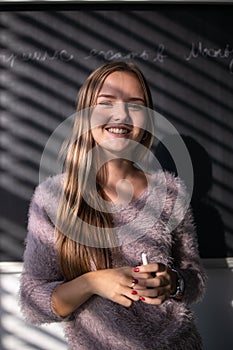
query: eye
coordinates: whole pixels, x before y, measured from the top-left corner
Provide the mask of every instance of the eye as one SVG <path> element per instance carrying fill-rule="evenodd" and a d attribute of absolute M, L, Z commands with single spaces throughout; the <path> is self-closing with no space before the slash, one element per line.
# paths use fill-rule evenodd
<path fill-rule="evenodd" d="M 139 111 L 143 110 L 144 106 L 137 104 L 132 103 L 128 103 L 127 105 L 130 110 Z"/>
<path fill-rule="evenodd" d="M 108 107 L 112 107 L 113 105 L 114 104 L 110 101 L 102 101 L 98 103 L 99 105 Z"/>

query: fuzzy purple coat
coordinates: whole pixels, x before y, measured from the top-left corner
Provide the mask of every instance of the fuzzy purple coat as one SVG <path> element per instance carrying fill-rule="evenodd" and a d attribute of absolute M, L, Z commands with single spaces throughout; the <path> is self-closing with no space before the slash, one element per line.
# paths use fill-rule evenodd
<path fill-rule="evenodd" d="M 182 301 L 177 301 L 171 298 L 159 306 L 148 305 L 140 301 L 133 303 L 131 307 L 127 308 L 108 300 L 95 295 L 65 319 L 56 315 L 51 304 L 51 297 L 55 287 L 64 282 L 58 262 L 58 256 L 55 244 L 53 219 L 55 215 L 57 204 L 57 195 L 61 180 L 61 176 L 50 178 L 37 187 L 31 203 L 29 212 L 28 233 L 24 258 L 24 269 L 21 277 L 20 302 L 22 311 L 28 321 L 37 325 L 54 322 L 63 322 L 66 337 L 71 349 L 78 350 L 201 350 L 201 340 L 195 326 L 192 313 L 188 307 L 190 303 L 198 301 L 203 295 L 205 283 L 205 275 L 200 264 L 194 227 L 190 210 L 185 211 L 186 195 L 181 182 L 172 176 L 159 171 L 153 175 L 147 190 L 136 200 L 125 206 L 115 206 L 113 217 L 121 243 L 121 249 L 117 256 L 113 256 L 113 267 L 128 266 L 136 266 L 141 264 L 141 253 L 146 252 L 150 262 L 160 262 L 180 270 L 185 282 L 185 295 Z"/>

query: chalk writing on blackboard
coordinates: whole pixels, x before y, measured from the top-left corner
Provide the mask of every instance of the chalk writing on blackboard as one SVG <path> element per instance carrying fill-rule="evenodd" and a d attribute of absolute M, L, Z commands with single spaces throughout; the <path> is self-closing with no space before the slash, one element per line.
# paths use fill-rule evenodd
<path fill-rule="evenodd" d="M 31 51 L 23 51 L 14 53 L 7 51 L 0 51 L 0 62 L 9 65 L 12 69 L 16 62 L 36 62 L 55 61 L 68 62 L 80 60 L 89 60 L 97 58 L 100 58 L 106 61 L 123 60 L 130 60 L 139 59 L 148 62 L 163 64 L 169 57 L 169 48 L 167 49 L 164 44 L 154 45 L 154 49 L 144 49 L 137 51 L 120 51 L 111 49 L 105 50 L 101 49 L 91 48 L 86 56 L 82 56 L 76 57 L 74 54 L 70 53 L 65 49 L 58 49 L 50 52 L 41 50 Z M 181 61 L 190 62 L 199 58 L 211 60 L 226 61 L 228 65 L 230 73 L 233 75 L 233 48 L 228 43 L 222 48 L 218 48 L 208 47 L 200 41 L 196 43 L 191 43 L 189 51 L 186 53 L 175 54 L 179 56 Z"/>
<path fill-rule="evenodd" d="M 188 61 L 199 58 L 200 57 L 212 59 L 226 59 L 224 60 L 230 59 L 229 66 L 230 73 L 233 74 L 233 48 L 228 44 L 226 44 L 224 48 L 218 48 L 208 47 L 205 45 L 200 41 L 197 43 L 193 43 L 192 42 L 190 51 L 187 56 L 186 54 L 185 56 L 185 60 Z"/>
<path fill-rule="evenodd" d="M 158 62 L 163 63 L 167 57 L 165 53 L 165 47 L 163 44 L 159 44 L 158 46 L 153 53 L 153 54 L 150 52 L 146 50 L 139 51 L 139 52 L 135 51 L 125 52 L 111 50 L 98 50 L 94 48 L 91 49 L 89 53 L 85 58 L 87 60 L 92 58 L 93 57 L 100 57 L 107 61 L 122 60 L 130 60 L 138 58 L 143 60 L 146 61 Z"/>
<path fill-rule="evenodd" d="M 69 62 L 74 59 L 74 55 L 68 53 L 66 50 L 62 49 L 63 50 L 56 50 L 52 52 L 44 51 L 24 51 L 16 53 L 0 53 L 0 61 L 4 63 L 9 65 L 12 69 L 14 65 L 15 65 L 16 61 L 31 62 L 41 61 L 39 62 L 48 61 L 55 61 Z"/>

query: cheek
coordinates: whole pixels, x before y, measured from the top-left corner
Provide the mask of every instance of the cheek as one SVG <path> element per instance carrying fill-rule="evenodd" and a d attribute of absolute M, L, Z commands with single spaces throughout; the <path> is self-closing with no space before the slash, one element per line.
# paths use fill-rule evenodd
<path fill-rule="evenodd" d="M 94 128 L 93 127 L 91 131 L 92 137 L 97 144 L 100 140 L 101 138 L 101 129 L 97 127 Z"/>
<path fill-rule="evenodd" d="M 147 119 L 144 113 L 139 112 L 135 112 L 130 115 L 132 123 L 134 126 L 145 130 L 147 123 Z"/>
<path fill-rule="evenodd" d="M 141 139 L 143 136 L 147 126 L 147 124 L 145 116 L 142 114 L 134 114 L 133 118 L 132 119 L 132 123 L 134 126 L 135 135 L 138 137 L 136 138 L 141 140 Z"/>
<path fill-rule="evenodd" d="M 105 108 L 101 108 L 98 106 L 96 106 L 93 111 L 91 117 L 91 128 L 98 128 L 96 127 L 102 126 L 106 124 L 108 119 L 109 119 L 109 115 L 110 111 L 103 109 Z"/>

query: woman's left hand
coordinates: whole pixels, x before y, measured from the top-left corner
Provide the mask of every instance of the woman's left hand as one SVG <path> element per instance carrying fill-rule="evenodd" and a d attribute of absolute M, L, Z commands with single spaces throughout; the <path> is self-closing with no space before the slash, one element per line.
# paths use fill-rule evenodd
<path fill-rule="evenodd" d="M 177 281 L 177 274 L 172 269 L 165 265 L 160 263 L 152 263 L 154 264 L 143 265 L 139 266 L 134 269 L 135 273 L 135 277 L 137 278 L 138 282 L 134 287 L 134 288 L 140 296 L 140 300 L 146 303 L 155 305 L 159 305 L 169 298 L 171 294 L 175 293 Z"/>

